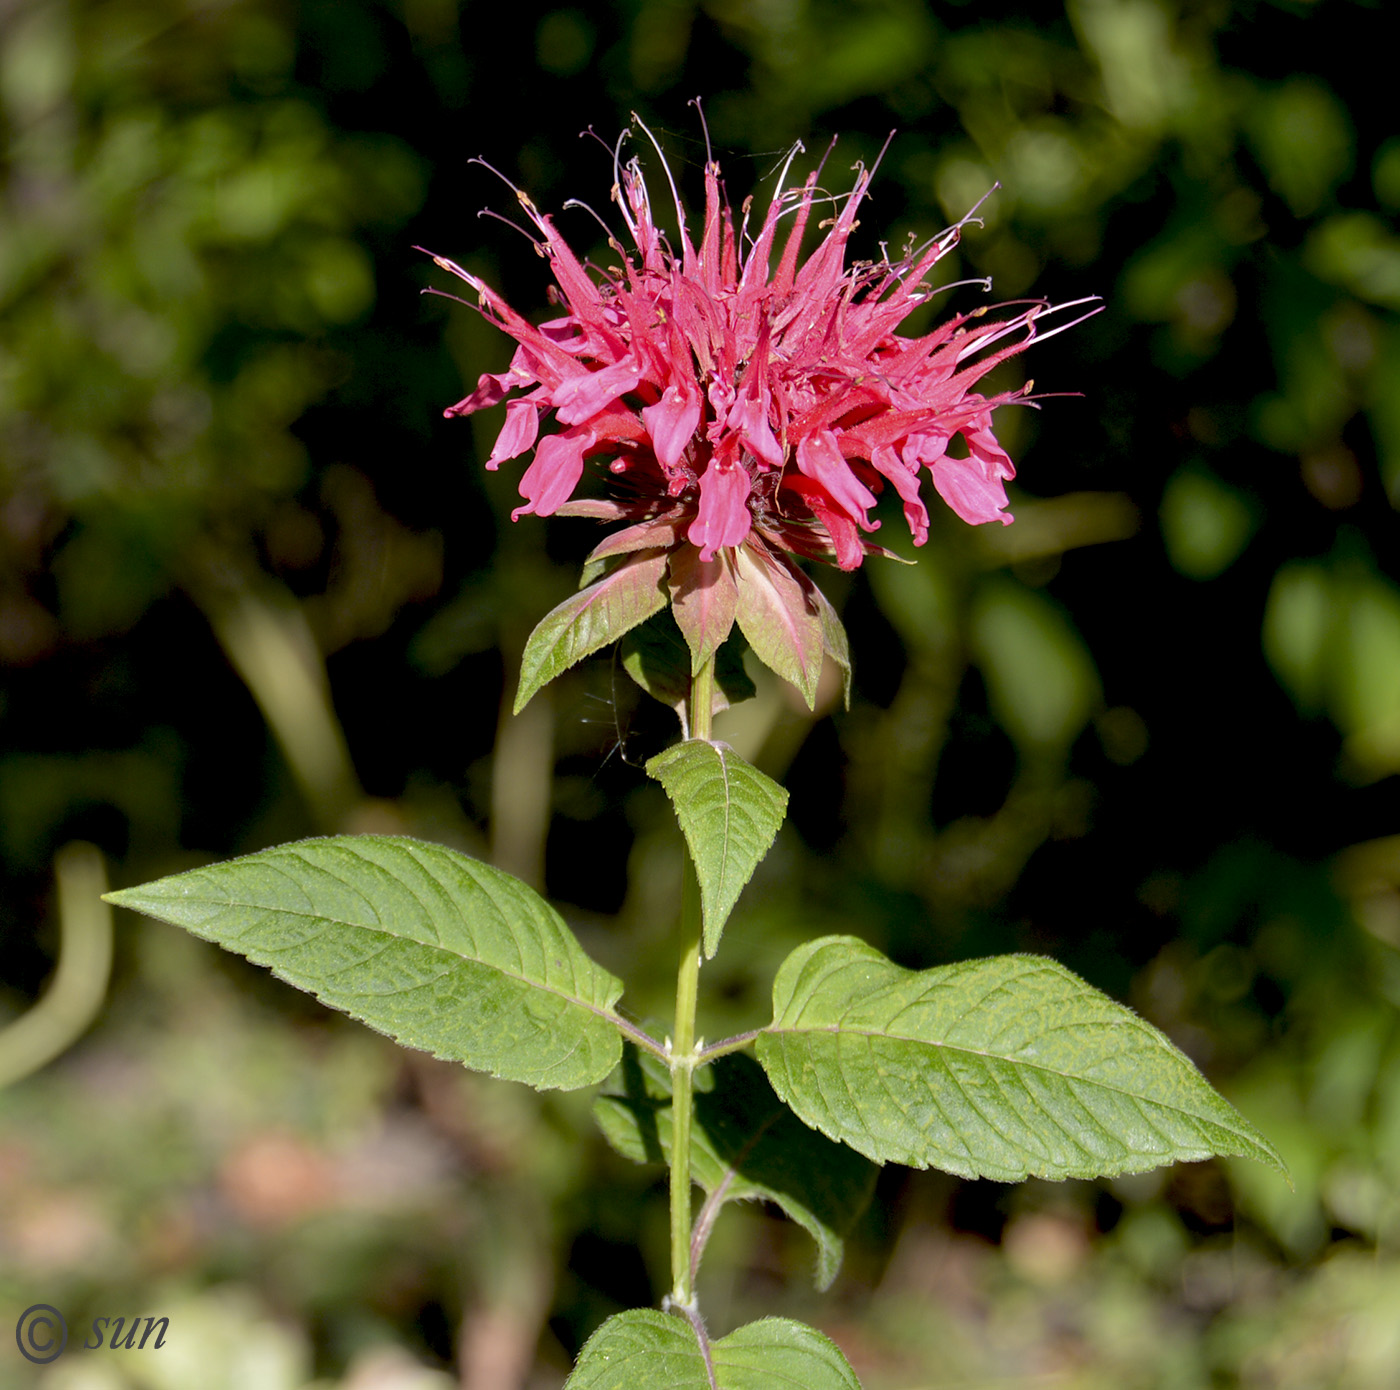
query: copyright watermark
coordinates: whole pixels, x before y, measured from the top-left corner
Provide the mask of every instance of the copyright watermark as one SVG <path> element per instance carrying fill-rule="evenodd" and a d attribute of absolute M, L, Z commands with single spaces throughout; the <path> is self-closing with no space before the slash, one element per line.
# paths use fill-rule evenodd
<path fill-rule="evenodd" d="M 37 1304 L 25 1310 L 20 1316 L 16 1325 L 16 1341 L 21 1354 L 28 1360 L 37 1364 L 47 1364 L 57 1359 L 66 1347 L 68 1332 L 63 1315 L 51 1305 Z"/>
<path fill-rule="evenodd" d="M 110 1349 L 140 1350 L 148 1348 L 158 1350 L 164 1346 L 169 1324 L 168 1317 L 96 1317 L 92 1321 L 90 1330 L 82 1345 L 84 1350 Z M 68 1340 L 68 1329 L 64 1316 L 53 1305 L 37 1304 L 26 1309 L 17 1320 L 15 1336 L 20 1353 L 32 1363 L 43 1365 L 55 1361 L 65 1350 Z"/>

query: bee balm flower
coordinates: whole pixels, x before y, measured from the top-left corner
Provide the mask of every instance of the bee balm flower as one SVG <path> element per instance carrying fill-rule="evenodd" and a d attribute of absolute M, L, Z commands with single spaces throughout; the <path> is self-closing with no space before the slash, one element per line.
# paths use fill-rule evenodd
<path fill-rule="evenodd" d="M 966 522 L 1010 521 L 1005 486 L 1015 467 L 996 439 L 991 418 L 998 405 L 1028 399 L 1029 386 L 986 396 L 975 387 L 999 363 L 1072 323 L 1041 331 L 1052 306 L 1042 300 L 959 315 L 916 337 L 896 330 L 932 291 L 924 278 L 958 242 L 962 223 L 893 260 L 847 263 L 847 245 L 871 179 L 860 167 L 852 191 L 835 200 L 818 189 L 816 171 L 798 186 L 785 186 L 793 150 L 756 232 L 746 200 L 737 226 L 714 160 L 706 163 L 704 224 L 694 240 L 663 156 L 678 226 L 675 246 L 658 228 L 640 163 L 615 161 L 614 195 L 631 247 L 609 238 L 619 264 L 587 267 L 524 192 L 515 190 L 556 283 L 563 315 L 533 326 L 478 277 L 440 256 L 435 262 L 475 289 L 481 311 L 518 344 L 507 371 L 482 375 L 475 390 L 444 413 L 459 417 L 506 401 L 505 421 L 485 466 L 534 452 L 520 482 L 521 513 L 582 515 L 632 523 L 595 547 L 587 573 L 598 581 L 540 625 L 580 624 L 569 646 L 573 660 L 628 630 L 669 601 L 699 671 L 737 622 L 757 656 L 813 698 L 824 652 L 849 670 L 839 619 L 792 557 L 818 558 L 851 570 L 880 548 L 868 541 L 877 492 L 893 485 L 916 545 L 926 541 L 930 520 L 919 488 L 925 470 L 944 501 Z M 615 483 L 610 499 L 573 498 L 589 460 L 605 461 Z M 833 208 L 811 253 L 801 254 L 813 212 Z"/>
<path fill-rule="evenodd" d="M 472 286 L 484 312 L 519 344 L 507 372 L 482 376 L 475 390 L 444 413 L 459 417 L 512 398 L 487 467 L 535 450 L 520 483 L 522 513 L 553 514 L 573 495 L 588 459 L 603 459 L 631 484 L 627 495 L 668 499 L 703 561 L 759 532 L 788 549 L 854 568 L 873 547 L 860 538 L 879 527 L 869 514 L 884 483 L 896 488 L 916 546 L 928 538 L 928 516 L 919 488 L 924 469 L 945 502 L 966 522 L 1010 521 L 1004 484 L 1016 471 L 992 430 L 992 412 L 1029 388 L 986 396 L 973 389 L 994 366 L 1030 345 L 1051 305 L 1038 301 L 996 318 L 985 311 L 957 316 L 919 337 L 900 336 L 896 328 L 930 292 L 923 278 L 957 243 L 961 227 L 952 228 L 900 260 L 846 264 L 846 247 L 871 178 L 863 168 L 811 254 L 800 251 L 814 209 L 828 201 L 811 174 L 801 186 L 775 189 L 758 233 L 750 235 L 747 202 L 738 230 L 714 161 L 705 166 L 705 218 L 697 245 L 676 198 L 679 249 L 673 249 L 657 226 L 639 162 L 619 168 L 613 192 L 633 248 L 613 242 L 622 264 L 590 274 L 553 224 L 520 190 L 516 196 L 536 230 L 567 313 L 536 328 L 476 276 L 440 256 L 437 263 Z M 540 437 L 550 415 L 561 428 Z"/>

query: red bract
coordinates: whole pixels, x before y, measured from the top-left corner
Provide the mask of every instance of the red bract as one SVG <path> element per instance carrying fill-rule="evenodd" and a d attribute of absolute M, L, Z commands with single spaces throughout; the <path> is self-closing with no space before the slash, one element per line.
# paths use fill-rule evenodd
<path fill-rule="evenodd" d="M 816 248 L 803 260 L 800 248 L 814 208 L 833 200 L 818 191 L 816 171 L 799 187 L 783 188 L 791 155 L 756 236 L 750 234 L 748 202 L 738 231 L 714 161 L 705 166 L 705 219 L 697 247 L 677 196 L 678 254 L 657 227 L 639 162 L 619 167 L 613 192 L 634 249 L 611 242 L 622 264 L 597 271 L 582 264 L 547 216 L 516 190 L 556 280 L 566 315 L 534 327 L 477 277 L 447 259 L 433 259 L 476 289 L 482 310 L 519 344 L 508 372 L 482 375 L 475 391 L 444 413 L 456 417 L 499 403 L 515 390 L 487 468 L 535 449 L 519 487 L 526 502 L 513 515 L 556 513 L 573 494 L 588 458 L 609 459 L 611 471 L 630 482 L 619 516 L 684 516 L 686 537 L 707 561 L 758 533 L 771 547 L 855 567 L 874 548 L 859 535 L 879 527 L 869 514 L 885 481 L 895 486 L 916 545 L 927 539 L 929 518 L 918 488 L 925 467 L 942 499 L 966 522 L 1010 521 L 1004 485 L 1015 469 L 993 433 L 991 412 L 1002 403 L 1026 399 L 1027 388 L 985 396 L 972 389 L 995 365 L 1028 347 L 1051 306 L 1041 300 L 993 318 L 985 309 L 955 317 L 920 337 L 902 337 L 896 327 L 931 292 L 923 279 L 959 241 L 956 226 L 899 260 L 846 264 L 846 248 L 871 176 L 862 168 Z M 540 438 L 542 422 L 551 411 L 561 429 Z"/>

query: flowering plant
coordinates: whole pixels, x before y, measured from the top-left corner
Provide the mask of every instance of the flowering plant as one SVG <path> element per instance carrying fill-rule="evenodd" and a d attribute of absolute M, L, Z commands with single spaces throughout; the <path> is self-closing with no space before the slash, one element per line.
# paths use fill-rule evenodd
<path fill-rule="evenodd" d="M 815 1237 L 819 1287 L 834 1279 L 847 1233 L 871 1193 L 877 1164 L 898 1162 L 1005 1181 L 1123 1173 L 1212 1154 L 1244 1154 L 1281 1169 L 1281 1159 L 1158 1031 L 1047 958 L 1016 955 L 909 972 L 852 936 L 829 936 L 800 945 L 777 970 L 770 1023 L 709 1044 L 695 1034 L 700 971 L 786 813 L 787 791 L 712 737 L 712 715 L 744 682 L 720 657 L 740 641 L 813 703 L 824 658 L 850 670 L 842 622 L 797 561 L 824 560 L 850 570 L 874 553 L 876 493 L 892 484 L 917 546 L 929 535 L 920 475 L 965 522 L 1010 521 L 1004 484 L 1015 472 L 992 427 L 996 407 L 1030 400 L 1029 387 L 986 395 L 976 389 L 993 367 L 1038 340 L 1057 309 L 1041 301 L 955 317 L 916 337 L 896 330 L 930 291 L 924 278 L 958 241 L 961 225 L 893 259 L 847 264 L 847 245 L 871 177 L 862 169 L 844 199 L 821 193 L 818 171 L 789 187 L 790 157 L 755 231 L 745 202 L 737 225 L 714 160 L 706 162 L 704 228 L 693 242 L 668 168 L 678 224 L 673 245 L 658 227 L 640 163 L 615 156 L 614 198 L 632 244 L 610 268 L 585 265 L 523 191 L 515 190 L 555 278 L 562 315 L 535 326 L 460 265 L 434 258 L 476 292 L 482 312 L 516 341 L 513 360 L 445 413 L 454 417 L 508 402 L 488 468 L 532 451 L 516 514 L 576 515 L 619 524 L 589 555 L 580 591 L 539 622 L 524 651 L 515 708 L 588 653 L 622 640 L 628 672 L 681 715 L 682 739 L 646 764 L 672 801 L 689 852 L 680 915 L 675 1019 L 668 1037 L 653 1037 L 616 1007 L 624 985 L 590 959 L 557 912 L 521 881 L 452 850 L 401 837 L 343 836 L 304 841 L 110 895 L 113 899 L 224 944 L 404 1043 L 540 1089 L 607 1085 L 594 1110 L 606 1138 L 626 1156 L 670 1167 L 671 1290 L 661 1310 L 631 1310 L 607 1320 L 581 1351 L 571 1390 L 713 1390 L 800 1382 L 816 1390 L 858 1385 L 840 1349 L 813 1328 L 771 1317 L 714 1337 L 701 1314 L 694 1281 L 723 1205 L 749 1197 L 773 1202 Z M 607 495 L 575 496 L 593 460 L 606 464 Z M 834 208 L 805 259 L 802 249 L 814 210 Z M 684 641 L 664 641 L 666 609 Z"/>

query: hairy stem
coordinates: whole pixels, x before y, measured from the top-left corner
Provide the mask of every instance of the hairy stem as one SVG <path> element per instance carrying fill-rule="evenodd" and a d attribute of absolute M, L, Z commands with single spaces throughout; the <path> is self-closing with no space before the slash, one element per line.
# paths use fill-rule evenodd
<path fill-rule="evenodd" d="M 693 1110 L 693 1074 L 696 1063 L 695 1026 L 702 938 L 701 894 L 695 867 L 687 854 L 681 913 L 681 955 L 677 979 L 676 1008 L 670 1061 L 673 1101 L 673 1136 L 670 1181 L 670 1219 L 673 1304 L 689 1312 L 695 1308 L 691 1260 L 691 1174 L 690 1147 Z M 693 676 L 686 723 L 692 738 L 710 739 L 715 685 L 715 670 L 713 657 Z"/>

